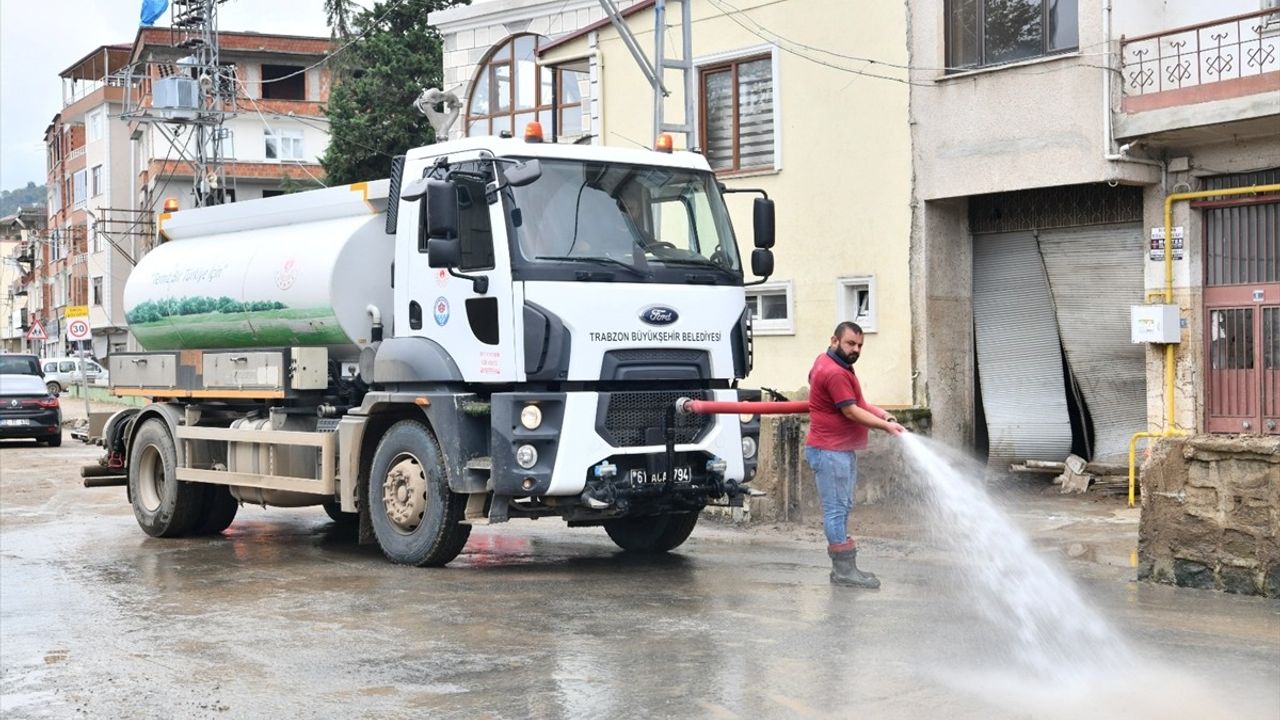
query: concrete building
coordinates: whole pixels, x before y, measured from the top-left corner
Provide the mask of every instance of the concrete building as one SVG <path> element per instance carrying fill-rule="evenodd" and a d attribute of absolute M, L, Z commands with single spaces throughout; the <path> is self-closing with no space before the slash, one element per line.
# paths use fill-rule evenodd
<path fill-rule="evenodd" d="M 748 382 L 789 391 L 807 385 L 806 371 L 840 319 L 858 319 L 868 330 L 868 349 L 858 372 L 878 404 L 912 405 L 908 240 L 910 233 L 910 137 L 907 124 L 906 19 L 902 7 L 879 4 L 857 6 L 813 0 L 753 1 L 692 0 L 693 140 L 676 135 L 676 148 L 704 149 L 722 182 L 730 188 L 762 188 L 776 201 L 778 222 L 777 271 L 767 284 L 748 288 L 755 312 L 755 368 Z M 468 110 L 454 136 L 522 129 L 526 120 L 541 119 L 545 134 L 561 142 L 653 146 L 653 91 L 618 34 L 593 3 L 492 1 L 432 14 L 431 19 L 444 34 L 446 85 L 461 88 Z M 622 13 L 642 49 L 653 56 L 653 0 L 626 5 Z M 683 122 L 684 94 L 678 72 L 668 71 L 665 113 L 669 121 Z M 750 243 L 750 198 L 729 196 L 740 243 Z M 821 54 L 815 47 L 877 58 L 890 65 L 872 70 L 865 61 Z M 680 56 L 678 25 L 669 34 L 667 57 Z M 554 92 L 520 86 L 538 77 Z M 679 23 L 679 3 L 672 3 L 668 23 Z M 495 87 L 512 94 L 513 102 L 493 94 Z"/>
<path fill-rule="evenodd" d="M 0 351 L 25 352 L 31 348 L 26 339 L 30 318 L 35 317 L 34 307 L 39 297 L 39 292 L 32 292 L 33 264 L 38 244 L 43 240 L 47 217 L 43 205 L 20 209 L 11 215 L 0 218 Z"/>
<path fill-rule="evenodd" d="M 1274 432 L 1280 401 L 1277 344 L 1280 340 L 1280 193 L 1214 199 L 1174 206 L 1174 274 L 1176 392 L 1170 409 L 1164 397 L 1165 346 L 1131 343 L 1130 307 L 1163 295 L 1163 203 L 1170 193 L 1276 182 L 1280 159 L 1280 8 L 1260 9 L 1258 0 L 1199 3 L 974 0 L 947 4 L 910 0 L 911 118 L 915 198 L 911 237 L 913 337 L 917 395 L 932 409 L 935 434 L 954 444 L 975 446 L 1000 463 L 1031 457 L 1059 460 L 1071 450 L 1087 458 L 1123 458 L 1133 432 L 1166 429 L 1166 414 L 1185 432 Z"/>
<path fill-rule="evenodd" d="M 183 60 L 190 52 L 168 28 L 141 27 L 132 44 L 100 46 L 61 72 L 64 108 L 50 122 L 45 139 L 48 150 L 49 228 L 37 266 L 41 317 L 50 335 L 40 352 L 62 354 L 66 349 L 62 320 L 67 305 L 89 305 L 95 357 L 133 347 L 124 318 L 123 289 L 133 264 L 154 244 L 154 215 L 166 197 L 176 198 L 181 208 L 194 206 L 192 161 L 194 132 L 179 123 L 151 122 L 152 84 L 159 78 L 185 73 Z M 329 96 L 329 71 L 321 63 L 332 46 L 330 39 L 222 31 L 219 35 L 222 81 L 235 88 L 235 107 L 222 126 L 221 150 L 225 161 L 225 186 L 218 191 L 223 201 L 242 201 L 282 193 L 288 188 L 319 184 L 325 176 L 318 160 L 328 145 L 328 123 L 320 108 Z"/>

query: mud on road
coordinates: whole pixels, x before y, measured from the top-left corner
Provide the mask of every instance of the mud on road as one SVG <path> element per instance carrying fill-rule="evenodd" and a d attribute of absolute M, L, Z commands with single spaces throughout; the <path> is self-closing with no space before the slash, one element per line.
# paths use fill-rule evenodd
<path fill-rule="evenodd" d="M 235 524 L 221 537 L 174 540 L 149 539 L 137 528 L 122 488 L 83 489 L 76 472 L 98 452 L 68 438 L 61 449 L 0 443 L 0 714 L 5 718 L 129 717 L 134 718 L 363 718 L 852 717 L 875 718 L 1280 717 L 1280 607 L 1273 601 L 1133 583 L 1130 567 L 1062 559 L 1088 596 L 1137 647 L 1145 662 L 1132 675 L 1080 689 L 1026 677 L 994 641 L 993 624 L 954 592 L 965 561 L 913 540 L 909 523 L 887 538 L 866 538 L 859 560 L 886 583 L 878 593 L 832 588 L 817 530 L 747 531 L 702 523 L 689 543 L 668 557 L 638 559 L 619 553 L 598 528 L 569 529 L 547 520 L 478 529 L 461 557 L 446 569 L 396 567 L 331 523 L 320 508 L 289 510 L 242 508 Z M 1070 522 L 1041 513 L 1040 529 L 1061 534 Z M 1081 521 L 1097 535 L 1106 527 Z"/>

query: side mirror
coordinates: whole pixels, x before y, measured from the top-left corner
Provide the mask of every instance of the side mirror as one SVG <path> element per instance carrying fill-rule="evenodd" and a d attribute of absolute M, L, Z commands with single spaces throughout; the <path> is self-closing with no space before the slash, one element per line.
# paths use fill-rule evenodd
<path fill-rule="evenodd" d="M 756 248 L 766 249 L 774 247 L 775 242 L 774 202 L 767 198 L 757 198 L 754 201 L 753 214 L 754 244 Z M 757 255 L 753 253 L 753 266 Z M 770 259 L 770 268 L 772 268 L 772 259 Z"/>
<path fill-rule="evenodd" d="M 428 178 L 425 199 L 426 229 L 428 238 L 455 238 L 458 234 L 458 198 L 456 186 L 451 182 Z"/>
<path fill-rule="evenodd" d="M 456 238 L 429 238 L 427 246 L 428 266 L 434 268 L 453 268 L 461 265 L 461 241 Z"/>
<path fill-rule="evenodd" d="M 774 270 L 774 257 L 771 250 L 762 248 L 758 248 L 753 251 L 751 258 L 752 271 L 756 276 L 763 277 L 771 276 Z"/>
<path fill-rule="evenodd" d="M 542 164 L 535 160 L 523 160 L 502 171 L 502 175 L 507 179 L 507 184 L 513 187 L 522 187 L 542 177 Z"/>

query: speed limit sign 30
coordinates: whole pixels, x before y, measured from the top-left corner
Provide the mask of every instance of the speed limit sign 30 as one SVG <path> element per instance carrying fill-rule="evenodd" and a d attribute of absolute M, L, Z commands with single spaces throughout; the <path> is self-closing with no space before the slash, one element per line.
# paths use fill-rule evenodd
<path fill-rule="evenodd" d="M 88 340 L 91 335 L 90 326 L 87 318 L 73 318 L 68 321 L 66 334 L 68 340 L 77 341 Z"/>

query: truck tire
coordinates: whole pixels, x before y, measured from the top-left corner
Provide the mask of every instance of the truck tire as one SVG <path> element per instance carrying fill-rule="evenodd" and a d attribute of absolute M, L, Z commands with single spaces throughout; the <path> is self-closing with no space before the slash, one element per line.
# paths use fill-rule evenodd
<path fill-rule="evenodd" d="M 467 496 L 450 491 L 441 453 L 436 439 L 424 424 L 415 420 L 403 420 L 392 426 L 382 438 L 374 454 L 369 480 L 369 509 L 375 537 L 385 556 L 394 562 L 418 566 L 442 566 L 453 560 L 461 551 L 469 536 L 471 526 L 459 523 L 464 517 Z"/>
<path fill-rule="evenodd" d="M 605 522 L 604 527 L 610 538 L 625 551 L 643 553 L 664 553 L 676 548 L 685 542 L 690 535 L 700 516 L 700 512 L 684 512 L 656 516 L 623 518 Z"/>
<path fill-rule="evenodd" d="M 239 506 L 239 502 L 231 493 L 227 486 L 211 484 L 206 486 L 205 509 L 203 518 L 194 532 L 195 535 L 217 535 L 230 526 L 236 516 Z"/>
<path fill-rule="evenodd" d="M 331 519 L 337 527 L 353 527 L 359 523 L 359 513 L 348 513 L 341 510 L 340 502 L 335 501 L 324 502 L 323 507 L 326 513 Z"/>
<path fill-rule="evenodd" d="M 156 537 L 179 537 L 188 533 L 203 519 L 205 489 L 199 485 L 176 480 L 176 451 L 174 442 L 165 423 L 158 419 L 144 421 L 134 438 L 130 452 L 128 482 L 131 503 L 138 523 L 147 534 Z"/>

